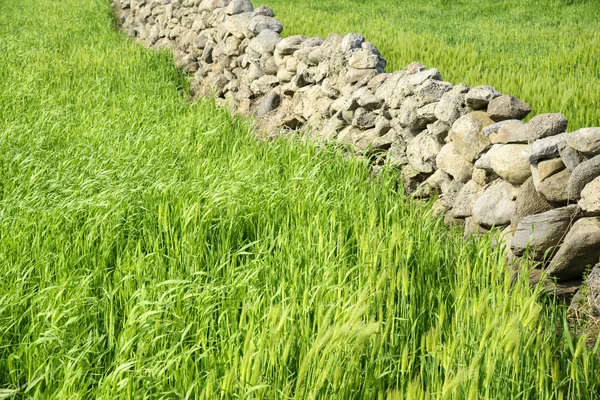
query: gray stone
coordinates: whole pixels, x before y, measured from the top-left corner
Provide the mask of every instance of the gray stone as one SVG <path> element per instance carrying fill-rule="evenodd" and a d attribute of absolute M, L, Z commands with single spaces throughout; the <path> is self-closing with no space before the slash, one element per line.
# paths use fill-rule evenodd
<path fill-rule="evenodd" d="M 250 87 L 253 93 L 258 96 L 264 94 L 268 93 L 272 88 L 278 85 L 279 81 L 276 76 L 270 75 L 264 75 L 259 78 L 251 83 Z"/>
<path fill-rule="evenodd" d="M 272 111 L 278 108 L 281 103 L 281 98 L 279 94 L 275 92 L 271 92 L 266 95 L 259 105 L 256 113 L 257 117 L 261 117 L 266 115 Z"/>
<path fill-rule="evenodd" d="M 272 9 L 264 5 L 262 5 L 260 6 L 254 10 L 254 15 L 261 15 L 269 17 L 273 17 L 276 15 L 275 14 Z"/>
<path fill-rule="evenodd" d="M 587 158 L 577 151 L 568 146 L 564 141 L 558 147 L 559 154 L 565 165 L 568 170 L 573 171 L 578 165 L 587 160 Z"/>
<path fill-rule="evenodd" d="M 497 122 L 499 121 L 513 119 L 524 119 L 531 111 L 531 107 L 523 101 L 515 97 L 507 95 L 503 95 L 492 100 L 491 100 L 488 106 L 488 112 L 491 119 Z"/>
<path fill-rule="evenodd" d="M 436 164 L 438 168 L 446 172 L 458 181 L 465 183 L 471 179 L 473 168 L 473 164 L 467 161 L 457 152 L 453 143 L 449 143 L 443 146 L 436 158 Z"/>
<path fill-rule="evenodd" d="M 375 123 L 377 116 L 375 113 L 367 111 L 367 110 L 361 107 L 356 110 L 353 118 L 352 125 L 353 125 L 362 129 L 369 129 L 375 127 Z"/>
<path fill-rule="evenodd" d="M 297 50 L 299 50 L 303 42 L 309 38 L 307 36 L 297 35 L 293 36 L 287 37 L 283 39 L 277 44 L 276 48 L 279 55 L 283 56 L 290 55 L 294 54 Z"/>
<path fill-rule="evenodd" d="M 578 204 L 581 209 L 588 213 L 600 213 L 600 177 L 598 177 L 586 185 L 581 193 L 581 198 Z"/>
<path fill-rule="evenodd" d="M 548 270 L 548 274 L 561 280 L 575 279 L 581 277 L 588 267 L 597 264 L 600 257 L 600 218 L 596 217 L 590 218 L 583 218 L 574 223 L 565 238 L 561 247 L 550 263 Z"/>
<path fill-rule="evenodd" d="M 264 30 L 270 30 L 279 33 L 283 32 L 283 25 L 277 20 L 275 18 L 262 15 L 257 15 L 248 22 L 247 29 L 255 35 L 257 35 Z"/>
<path fill-rule="evenodd" d="M 564 170 L 554 175 L 549 177 L 538 185 L 537 189 L 548 201 L 556 203 L 566 203 L 569 199 L 567 192 L 567 185 L 572 172 Z"/>
<path fill-rule="evenodd" d="M 507 182 L 499 180 L 487 187 L 482 195 L 478 198 L 473 207 L 473 215 L 484 227 L 500 226 L 509 225 L 516 208 L 516 199 L 519 192 L 519 188 L 514 186 Z"/>
<path fill-rule="evenodd" d="M 494 123 L 485 112 L 472 112 L 460 118 L 453 124 L 448 136 L 451 142 L 455 145 L 456 151 L 460 153 L 467 161 L 472 162 L 478 159 L 481 154 L 492 146 L 489 140 L 481 134 L 481 130 L 485 127 Z"/>
<path fill-rule="evenodd" d="M 524 157 L 526 157 L 530 163 L 535 163 L 540 160 L 555 158 L 559 156 L 558 147 L 564 142 L 564 138 L 568 134 L 564 133 L 557 135 L 537 140 L 524 149 L 522 153 Z"/>
<path fill-rule="evenodd" d="M 582 163 L 574 169 L 568 183 L 568 190 L 567 188 L 568 197 L 572 200 L 579 200 L 582 192 L 586 185 L 592 181 L 600 175 L 600 155 Z"/>
<path fill-rule="evenodd" d="M 451 90 L 443 94 L 435 109 L 435 117 L 440 121 L 450 126 L 458 119 L 464 115 L 467 114 L 470 109 L 466 106 L 465 93 L 470 89 L 465 85 L 457 85 Z"/>
<path fill-rule="evenodd" d="M 381 61 L 381 56 L 365 51 L 359 51 L 354 53 L 353 53 L 348 62 L 348 65 L 353 68 L 362 69 L 373 69 L 380 65 Z"/>
<path fill-rule="evenodd" d="M 247 52 L 256 52 L 260 60 L 260 56 L 266 53 L 272 54 L 276 46 L 281 40 L 280 34 L 271 30 L 265 29 L 259 33 L 256 37 L 249 42 Z"/>
<path fill-rule="evenodd" d="M 567 118 L 563 114 L 557 113 L 552 114 L 543 114 L 533 117 L 527 124 L 527 134 L 530 143 L 536 140 L 560 134 L 565 132 L 567 128 L 568 122 Z"/>
<path fill-rule="evenodd" d="M 365 42 L 365 38 L 362 35 L 354 33 L 350 33 L 343 37 L 340 45 L 342 53 L 348 53 L 355 49 L 361 49 L 361 45 Z"/>
<path fill-rule="evenodd" d="M 506 144 L 504 145 L 500 145 L 490 156 L 490 161 L 492 169 L 503 179 L 515 185 L 519 185 L 525 182 L 531 175 L 530 163 L 520 155 L 521 151 L 528 145 L 520 144 Z"/>
<path fill-rule="evenodd" d="M 494 144 L 488 151 L 482 154 L 478 160 L 474 163 L 475 168 L 482 169 L 488 171 L 493 171 L 493 169 L 491 163 L 491 157 L 495 151 L 497 151 L 502 145 L 498 144 Z"/>
<path fill-rule="evenodd" d="M 566 144 L 573 149 L 587 156 L 594 156 L 600 154 L 600 127 L 595 127 L 593 128 L 584 128 L 569 134 L 565 138 Z"/>
<path fill-rule="evenodd" d="M 407 144 L 407 155 L 409 163 L 418 171 L 424 173 L 431 173 L 435 171 L 436 167 L 436 158 L 443 146 L 433 137 L 429 136 L 427 131 L 423 131 Z"/>
<path fill-rule="evenodd" d="M 525 217 L 518 226 L 511 244 L 511 249 L 516 256 L 523 256 L 528 249 L 529 255 L 535 260 L 541 261 L 549 255 L 549 251 L 557 246 L 561 243 L 568 231 L 578 210 L 577 205 L 571 205 L 566 207 L 554 209 L 546 212 Z"/>
<path fill-rule="evenodd" d="M 509 120 L 494 124 L 495 125 L 501 124 L 500 125 L 496 133 L 489 133 L 488 137 L 491 143 L 498 144 L 523 143 L 528 143 L 527 128 L 526 124 L 519 120 Z"/>
<path fill-rule="evenodd" d="M 465 184 L 459 192 L 453 204 L 451 212 L 453 217 L 458 218 L 466 218 L 471 216 L 473 207 L 476 201 L 483 192 L 485 188 L 472 180 Z"/>
<path fill-rule="evenodd" d="M 501 127 L 507 124 L 516 122 L 518 123 L 525 124 L 521 121 L 519 120 L 505 120 L 503 121 L 497 122 L 484 128 L 482 131 L 482 134 L 487 137 L 494 133 L 497 133 Z"/>
<path fill-rule="evenodd" d="M 242 14 L 240 13 L 251 12 L 254 10 L 252 5 L 249 0 L 231 0 L 229 4 L 225 9 L 225 13 L 229 15 Z"/>
<path fill-rule="evenodd" d="M 538 214 L 551 210 L 553 207 L 551 203 L 542 195 L 536 190 L 533 182 L 533 178 L 529 178 L 521 187 L 519 194 L 517 198 L 515 212 L 511 218 L 511 223 L 513 227 L 517 227 L 523 218 L 527 216 Z"/>
<path fill-rule="evenodd" d="M 466 94 L 465 99 L 468 106 L 475 110 L 485 109 L 488 106 L 489 102 L 495 98 L 499 97 L 502 94 L 494 88 L 490 86 L 486 85 L 482 85 L 473 88 Z"/>

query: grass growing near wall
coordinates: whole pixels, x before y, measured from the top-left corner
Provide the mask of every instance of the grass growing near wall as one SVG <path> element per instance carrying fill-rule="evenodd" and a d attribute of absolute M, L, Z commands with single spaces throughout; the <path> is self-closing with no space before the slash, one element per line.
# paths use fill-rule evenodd
<path fill-rule="evenodd" d="M 553 305 L 539 303 L 522 281 L 512 288 L 499 253 L 490 250 L 488 239 L 470 244 L 431 216 L 428 206 L 415 204 L 396 191 L 395 176 L 390 172 L 373 181 L 364 162 L 346 159 L 335 148 L 322 151 L 283 139 L 267 146 L 254 140 L 245 121 L 233 118 L 204 100 L 190 105 L 181 94 L 186 84 L 168 56 L 144 50 L 113 31 L 107 2 L 100 0 L 33 0 L 4 4 L 0 19 L 0 224 L 0 398 L 31 399 L 255 398 L 260 399 L 427 399 L 431 398 L 548 399 L 595 398 L 600 382 L 598 361 L 584 343 L 563 330 L 563 311 Z"/>
<path fill-rule="evenodd" d="M 388 71 L 404 68 L 409 62 L 418 61 L 440 70 L 444 78 L 454 83 L 464 82 L 472 86 L 483 84 L 495 86 L 501 91 L 524 99 L 532 105 L 534 113 L 562 112 L 570 119 L 570 130 L 588 126 L 600 126 L 600 1 L 590 0 L 367 0 L 266 0 L 283 23 L 285 35 L 302 34 L 326 37 L 331 32 L 358 32 L 374 43 L 388 61 Z"/>

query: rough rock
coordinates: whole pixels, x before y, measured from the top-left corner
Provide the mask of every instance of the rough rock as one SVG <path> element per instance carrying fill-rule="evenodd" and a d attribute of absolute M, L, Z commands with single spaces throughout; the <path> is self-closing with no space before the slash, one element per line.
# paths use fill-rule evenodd
<path fill-rule="evenodd" d="M 279 55 L 284 56 L 291 55 L 301 48 L 302 43 L 308 39 L 308 37 L 300 35 L 293 36 L 287 37 L 283 39 L 277 44 L 276 49 Z"/>
<path fill-rule="evenodd" d="M 407 147 L 407 155 L 409 163 L 419 172 L 428 173 L 434 172 L 436 168 L 436 158 L 443 146 L 433 137 L 429 135 L 427 131 L 424 131 L 419 134 L 411 141 L 409 143 Z"/>
<path fill-rule="evenodd" d="M 554 136 L 565 132 L 567 128 L 568 122 L 567 118 L 563 114 L 557 113 L 551 114 L 543 114 L 533 117 L 527 124 L 527 135 L 530 142 L 551 136 Z"/>
<path fill-rule="evenodd" d="M 588 213 L 600 213 L 600 177 L 598 177 L 586 185 L 581 193 L 581 198 L 578 204 L 581 209 Z"/>
<path fill-rule="evenodd" d="M 523 101 L 515 97 L 507 95 L 502 95 L 490 101 L 487 110 L 491 119 L 497 122 L 499 121 L 513 119 L 524 119 L 531 111 L 531 107 Z"/>
<path fill-rule="evenodd" d="M 247 12 L 251 12 L 254 10 L 252 5 L 249 0 L 232 0 L 229 4 L 225 9 L 225 13 L 229 15 L 239 14 Z"/>
<path fill-rule="evenodd" d="M 470 180 L 473 170 L 473 164 L 467 161 L 457 152 L 453 143 L 448 143 L 443 146 L 436 158 L 436 164 L 438 168 L 446 172 L 458 181 L 465 183 Z"/>
<path fill-rule="evenodd" d="M 283 25 L 277 20 L 275 18 L 262 15 L 257 15 L 248 22 L 247 29 L 255 35 L 258 35 L 262 31 L 267 29 L 275 32 L 280 33 L 283 31 Z"/>
<path fill-rule="evenodd" d="M 492 124 L 495 126 L 499 126 L 497 132 L 492 132 L 487 135 L 491 143 L 496 144 L 524 143 L 528 143 L 527 126 L 526 124 L 519 120 L 508 120 L 500 123 Z"/>
<path fill-rule="evenodd" d="M 506 144 L 498 146 L 490 156 L 490 163 L 493 170 L 503 179 L 515 185 L 519 185 L 525 182 L 531 175 L 531 170 L 529 162 L 521 156 L 521 151 L 528 145 L 520 144 Z"/>
<path fill-rule="evenodd" d="M 584 128 L 569 134 L 565 138 L 566 144 L 573 149 L 587 156 L 594 156 L 600 154 L 600 127 L 595 127 L 593 128 Z"/>
<path fill-rule="evenodd" d="M 272 111 L 278 108 L 281 103 L 281 97 L 277 92 L 272 92 L 266 95 L 259 105 L 256 113 L 257 117 L 261 117 L 266 115 Z"/>
<path fill-rule="evenodd" d="M 465 96 L 465 99 L 468 106 L 474 110 L 478 110 L 485 109 L 491 101 L 501 95 L 496 89 L 487 85 L 483 85 L 472 88 Z"/>
<path fill-rule="evenodd" d="M 542 195 L 536 191 L 533 181 L 533 178 L 529 178 L 521 187 L 519 194 L 517 198 L 515 211 L 511 219 L 511 223 L 513 227 L 517 227 L 518 225 L 524 217 L 541 213 L 551 210 L 553 207 L 551 203 Z"/>
<path fill-rule="evenodd" d="M 600 217 L 592 217 L 590 218 L 583 218 L 574 223 L 566 236 L 562 245 L 557 253 L 553 258 L 548 269 L 548 274 L 562 280 L 574 279 L 581 277 L 588 267 L 596 265 L 600 257 Z"/>
<path fill-rule="evenodd" d="M 568 182 L 567 192 L 570 199 L 577 200 L 581 197 L 581 193 L 587 184 L 594 180 L 596 177 L 600 176 L 600 155 L 582 163 L 574 169 Z"/>
<path fill-rule="evenodd" d="M 516 199 L 519 192 L 519 188 L 514 186 L 507 182 L 499 180 L 487 187 L 482 195 L 478 198 L 473 207 L 473 215 L 484 227 L 501 226 L 508 225 L 516 208 Z"/>
<path fill-rule="evenodd" d="M 460 118 L 453 124 L 448 137 L 455 147 L 457 152 L 463 156 L 467 161 L 472 162 L 478 159 L 481 154 L 492 146 L 489 140 L 481 134 L 481 129 L 494 123 L 485 112 L 472 112 Z"/>
<path fill-rule="evenodd" d="M 437 104 L 434 113 L 436 119 L 449 126 L 450 126 L 458 119 L 469 112 L 470 108 L 466 105 L 465 94 L 470 90 L 465 84 L 455 85 L 453 89 L 443 94 L 440 100 Z"/>
<path fill-rule="evenodd" d="M 484 192 L 484 187 L 475 182 L 476 181 L 471 180 L 465 184 L 459 192 L 453 204 L 451 212 L 453 217 L 458 218 L 464 218 L 468 217 L 472 215 L 472 210 L 476 200 Z"/>
<path fill-rule="evenodd" d="M 565 142 L 561 142 L 558 147 L 559 154 L 565 165 L 568 170 L 573 171 L 578 165 L 587 160 L 587 158 L 577 151 L 568 146 Z"/>
<path fill-rule="evenodd" d="M 569 199 L 567 191 L 567 185 L 572 172 L 564 170 L 549 177 L 542 182 L 539 183 L 537 189 L 548 201 L 556 203 L 566 203 Z"/>
<path fill-rule="evenodd" d="M 537 177 L 539 182 L 543 182 L 548 178 L 565 169 L 565 165 L 559 157 L 555 159 L 540 161 L 537 165 Z"/>
<path fill-rule="evenodd" d="M 535 260 L 541 261 L 548 256 L 547 252 L 560 244 L 566 235 L 579 208 L 575 205 L 555 209 L 539 214 L 531 215 L 524 218 L 518 226 L 511 244 L 511 249 L 516 256 L 523 256 L 528 248 L 531 257 Z"/>
<path fill-rule="evenodd" d="M 559 156 L 559 147 L 564 141 L 566 133 L 537 140 L 524 149 L 522 153 L 531 163 L 535 163 L 540 160 L 555 158 Z"/>

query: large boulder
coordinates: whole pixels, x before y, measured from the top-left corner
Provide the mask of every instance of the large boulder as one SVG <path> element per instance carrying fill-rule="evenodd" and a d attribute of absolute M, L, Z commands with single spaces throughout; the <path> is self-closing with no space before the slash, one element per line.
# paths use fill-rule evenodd
<path fill-rule="evenodd" d="M 468 182 L 471 178 L 473 170 L 473 164 L 467 161 L 457 152 L 453 143 L 448 143 L 443 146 L 436 158 L 436 163 L 437 167 L 450 175 L 456 180 L 464 183 Z"/>
<path fill-rule="evenodd" d="M 524 158 L 522 157 L 521 152 L 527 145 L 521 144 L 506 144 L 504 145 L 500 145 L 490 156 L 490 161 L 492 169 L 502 178 L 512 184 L 519 185 L 525 182 L 531 175 L 531 170 L 529 162 Z"/>
<path fill-rule="evenodd" d="M 531 111 L 531 107 L 523 101 L 515 97 L 507 95 L 502 95 L 491 100 L 488 106 L 488 112 L 491 119 L 497 122 L 499 121 L 513 119 L 524 119 Z"/>
<path fill-rule="evenodd" d="M 581 193 L 585 186 L 599 176 L 600 176 L 600 155 L 579 164 L 573 171 L 568 182 L 568 196 L 570 199 L 577 200 L 581 197 Z"/>
<path fill-rule="evenodd" d="M 472 112 L 460 118 L 453 124 L 448 136 L 451 142 L 455 145 L 456 151 L 464 157 L 467 161 L 472 162 L 479 158 L 480 155 L 492 145 L 488 139 L 481 132 L 484 127 L 494 123 L 485 112 Z"/>
<path fill-rule="evenodd" d="M 566 236 L 562 245 L 557 253 L 553 258 L 548 269 L 548 274 L 561 280 L 575 279 L 581 277 L 588 268 L 597 264 L 600 257 L 600 217 L 592 217 L 579 219 L 572 227 Z"/>
<path fill-rule="evenodd" d="M 534 117 L 527 123 L 527 135 L 530 142 L 547 137 L 557 135 L 566 131 L 568 123 L 567 119 L 563 114 L 557 113 L 552 114 L 542 114 Z"/>
<path fill-rule="evenodd" d="M 600 127 L 595 127 L 593 128 L 584 128 L 569 134 L 565 137 L 565 141 L 568 146 L 581 153 L 588 156 L 594 156 L 600 154 Z"/>
<path fill-rule="evenodd" d="M 529 178 L 521 187 L 516 203 L 516 208 L 511 220 L 512 227 L 517 227 L 523 218 L 527 216 L 538 214 L 551 210 L 553 207 L 551 203 L 542 195 L 536 190 L 533 182 L 533 178 Z"/>
<path fill-rule="evenodd" d="M 511 249 L 516 256 L 523 256 L 527 249 L 529 249 L 529 255 L 535 260 L 541 261 L 548 256 L 548 251 L 560 244 L 568 231 L 578 210 L 577 205 L 572 205 L 566 207 L 554 209 L 540 214 L 532 215 L 525 217 L 518 226 L 511 243 Z"/>
<path fill-rule="evenodd" d="M 484 227 L 503 226 L 510 224 L 510 220 L 516 209 L 516 199 L 520 189 L 503 180 L 499 180 L 487 187 L 482 195 L 478 198 L 473 207 L 473 215 Z"/>
<path fill-rule="evenodd" d="M 585 212 L 595 214 L 600 213 L 600 177 L 598 177 L 586 185 L 581 193 L 581 198 L 578 203 L 581 209 Z"/>

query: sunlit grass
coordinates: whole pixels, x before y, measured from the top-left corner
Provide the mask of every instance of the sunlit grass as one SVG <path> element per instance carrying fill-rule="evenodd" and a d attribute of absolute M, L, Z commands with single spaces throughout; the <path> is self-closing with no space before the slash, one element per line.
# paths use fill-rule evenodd
<path fill-rule="evenodd" d="M 187 85 L 167 55 L 147 51 L 113 31 L 109 7 L 104 0 L 33 0 L 6 4 L 0 16 L 0 220 L 0 398 L 31 399 L 255 398 L 270 399 L 420 399 L 431 398 L 548 399 L 595 398 L 600 376 L 594 351 L 564 330 L 564 309 L 537 300 L 525 281 L 512 285 L 499 251 L 492 251 L 489 238 L 470 243 L 433 216 L 429 205 L 414 203 L 397 190 L 396 173 L 386 170 L 375 180 L 364 161 L 346 158 L 337 148 L 321 149 L 284 139 L 266 145 L 255 140 L 246 120 L 234 118 L 208 101 L 188 102 L 182 93 Z"/>

